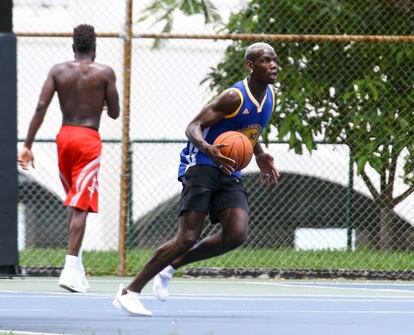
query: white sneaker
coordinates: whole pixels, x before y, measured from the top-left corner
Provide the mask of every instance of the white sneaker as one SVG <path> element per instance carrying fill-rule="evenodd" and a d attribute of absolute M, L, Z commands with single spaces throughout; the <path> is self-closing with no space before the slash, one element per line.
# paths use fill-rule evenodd
<path fill-rule="evenodd" d="M 122 284 L 119 290 L 113 303 L 114 306 L 123 310 L 134 316 L 152 316 L 152 312 L 148 310 L 144 307 L 139 299 L 140 295 L 139 293 L 130 291 L 128 289 L 127 294 L 122 295 Z"/>
<path fill-rule="evenodd" d="M 82 280 L 82 286 L 83 286 L 86 291 L 90 286 L 87 280 L 85 270 L 82 264 L 80 268 L 80 269 Z"/>
<path fill-rule="evenodd" d="M 67 267 L 62 270 L 58 283 L 59 286 L 72 292 L 84 293 L 88 292 L 87 291 L 82 282 L 82 275 L 79 270 L 75 268 Z"/>
<path fill-rule="evenodd" d="M 169 283 L 174 274 L 175 270 L 172 266 L 167 266 L 167 267 L 155 276 L 153 282 L 153 291 L 157 298 L 162 301 L 166 301 L 169 295 L 168 286 L 169 288 Z"/>
<path fill-rule="evenodd" d="M 122 308 L 118 300 L 122 295 L 123 289 L 124 289 L 124 285 L 122 284 L 120 284 L 119 289 L 112 303 L 114 307 L 120 310 L 122 310 Z"/>
<path fill-rule="evenodd" d="M 86 291 L 90 286 L 88 280 L 87 282 L 86 273 L 84 272 L 82 272 L 82 282 L 83 286 L 85 289 Z"/>

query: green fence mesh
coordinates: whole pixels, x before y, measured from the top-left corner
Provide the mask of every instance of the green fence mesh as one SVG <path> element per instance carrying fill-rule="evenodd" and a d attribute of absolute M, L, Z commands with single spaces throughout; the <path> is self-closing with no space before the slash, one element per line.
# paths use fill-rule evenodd
<path fill-rule="evenodd" d="M 278 187 L 267 189 L 258 183 L 258 169 L 254 161 L 243 171 L 251 208 L 250 236 L 243 247 L 224 256 L 190 265 L 195 268 L 206 267 L 336 270 L 376 270 L 391 273 L 393 278 L 405 278 L 414 266 L 414 198 L 410 195 L 413 190 L 414 126 L 414 47 L 413 43 L 357 42 L 328 42 L 321 39 L 310 42 L 271 41 L 278 55 L 277 106 L 263 140 L 282 175 Z M 185 142 L 184 129 L 193 116 L 219 91 L 248 75 L 243 66 L 243 50 L 249 41 L 176 39 L 164 40 L 154 49 L 155 39 L 134 38 L 132 49 L 131 128 L 131 181 L 127 247 L 127 273 L 135 273 L 155 248 L 173 236 L 177 227 L 177 207 L 181 185 L 176 179 L 180 152 Z M 414 9 L 412 1 L 395 0 L 349 1 L 258 0 L 252 1 L 177 1 L 134 1 L 134 34 L 158 33 L 163 30 L 178 33 L 212 34 L 217 33 L 262 34 L 414 35 Z M 20 264 L 30 269 L 62 267 L 67 243 L 66 212 L 62 205 L 64 193 L 59 181 L 54 137 L 60 126 L 60 110 L 55 97 L 33 147 L 37 168 L 28 173 L 19 170 L 19 238 Z M 54 1 L 14 0 L 14 30 L 17 34 L 31 32 L 70 32 L 75 24 L 92 23 L 98 32 L 117 32 L 121 38 L 99 38 L 97 48 L 97 61 L 111 65 L 117 73 L 119 91 L 123 94 L 123 37 L 126 1 Z M 118 264 L 118 239 L 122 120 L 114 122 L 103 116 L 100 132 L 105 143 L 100 178 L 100 213 L 89 217 L 83 245 L 87 272 L 94 274 L 116 274 Z M 71 39 L 60 37 L 18 37 L 18 136 L 23 139 L 36 104 L 41 85 L 52 65 L 72 58 Z M 207 223 L 205 235 L 220 228 Z"/>

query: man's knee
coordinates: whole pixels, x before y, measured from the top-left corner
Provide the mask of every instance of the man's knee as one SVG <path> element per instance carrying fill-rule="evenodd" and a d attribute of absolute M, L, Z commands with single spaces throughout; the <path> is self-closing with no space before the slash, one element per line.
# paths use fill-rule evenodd
<path fill-rule="evenodd" d="M 232 225 L 231 229 L 230 227 L 226 227 L 222 232 L 223 236 L 223 242 L 226 249 L 230 250 L 238 247 L 243 244 L 246 240 L 248 236 L 248 224 L 246 219 L 246 222 L 239 222 L 238 224 L 234 225 Z"/>
<path fill-rule="evenodd" d="M 206 214 L 202 212 L 189 211 L 185 212 L 180 216 L 179 229 L 176 236 L 176 242 L 181 251 L 186 251 L 193 247 L 197 243 L 202 231 L 204 224 Z"/>
<path fill-rule="evenodd" d="M 182 234 L 178 236 L 177 237 L 176 242 L 180 250 L 184 251 L 188 250 L 194 246 L 197 242 L 198 240 L 198 236 L 195 234 Z"/>
<path fill-rule="evenodd" d="M 70 227 L 70 228 L 75 229 L 81 229 L 85 227 L 86 223 L 87 214 L 89 214 L 85 211 L 83 211 L 76 209 L 74 209 L 70 218 L 70 223 L 69 221 Z"/>
<path fill-rule="evenodd" d="M 248 226 L 241 228 L 234 231 L 230 234 L 226 240 L 226 243 L 228 247 L 232 249 L 240 246 L 247 240 L 248 234 Z"/>
<path fill-rule="evenodd" d="M 246 240 L 248 236 L 249 226 L 248 228 L 249 219 L 247 211 L 243 209 L 237 208 L 230 208 L 232 209 L 223 210 L 220 214 L 220 219 L 222 224 L 223 232 L 223 240 L 224 244 L 227 249 L 232 249 L 237 247 L 243 244 Z"/>
<path fill-rule="evenodd" d="M 85 229 L 86 224 L 85 223 L 84 221 L 78 220 L 72 220 L 70 223 L 70 230 L 80 230 Z"/>

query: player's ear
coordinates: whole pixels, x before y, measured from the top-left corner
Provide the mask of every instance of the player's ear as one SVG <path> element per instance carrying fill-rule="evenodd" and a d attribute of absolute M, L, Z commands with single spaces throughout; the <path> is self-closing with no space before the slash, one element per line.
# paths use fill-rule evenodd
<path fill-rule="evenodd" d="M 253 62 L 251 60 L 247 60 L 245 64 L 246 67 L 251 74 L 253 71 Z"/>

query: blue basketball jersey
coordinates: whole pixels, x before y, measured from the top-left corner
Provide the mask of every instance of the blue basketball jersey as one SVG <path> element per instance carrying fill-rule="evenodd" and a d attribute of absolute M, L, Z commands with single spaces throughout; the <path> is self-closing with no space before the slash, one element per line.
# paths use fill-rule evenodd
<path fill-rule="evenodd" d="M 275 101 L 275 95 L 273 89 L 270 85 L 267 86 L 265 95 L 260 105 L 248 88 L 247 78 L 233 85 L 229 90 L 233 90 L 238 93 L 241 99 L 241 104 L 233 113 L 226 116 L 212 127 L 206 128 L 203 132 L 203 136 L 207 143 L 212 144 L 217 137 L 224 132 L 229 131 L 238 131 L 246 135 L 254 146 L 259 139 L 261 132 L 265 128 L 274 109 Z M 190 166 L 199 165 L 204 165 L 217 166 L 217 164 L 207 155 L 202 152 L 189 141 L 186 146 L 182 151 L 180 155 L 180 162 L 178 174 L 179 178 L 184 175 L 186 171 Z M 235 171 L 232 176 L 240 177 L 240 171 Z"/>

